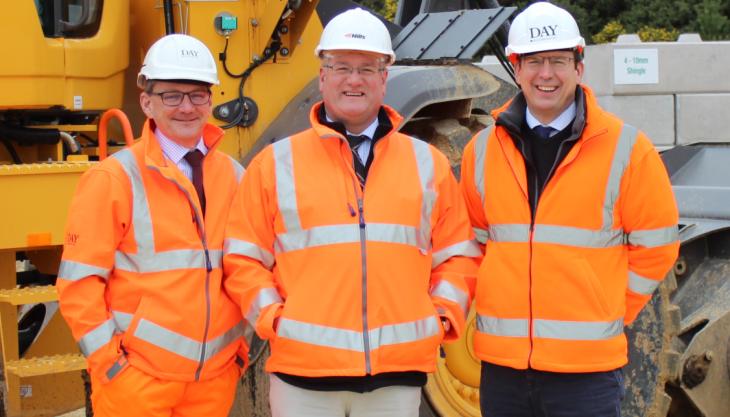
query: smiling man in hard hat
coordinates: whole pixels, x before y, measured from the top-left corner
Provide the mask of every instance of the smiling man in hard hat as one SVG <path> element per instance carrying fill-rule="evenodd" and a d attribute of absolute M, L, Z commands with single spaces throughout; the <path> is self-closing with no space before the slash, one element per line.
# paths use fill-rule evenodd
<path fill-rule="evenodd" d="M 623 387 L 622 367 L 627 363 L 627 343 L 623 327 L 632 323 L 672 265 L 678 253 L 677 210 L 666 171 L 654 147 L 644 134 L 599 107 L 591 90 L 582 84 L 584 41 L 571 14 L 556 6 L 542 1 L 529 6 L 512 22 L 506 52 L 513 64 L 521 93 L 494 113 L 495 125 L 476 135 L 465 149 L 462 170 L 462 187 L 475 231 L 484 251 L 476 292 L 477 331 L 474 337 L 474 351 L 482 363 L 480 395 L 482 415 L 492 417 L 585 416 L 598 417 L 619 416 Z"/>
<path fill-rule="evenodd" d="M 354 8 L 336 16 L 326 25 L 315 53 L 321 60 L 319 83 L 323 101 L 314 105 L 310 113 L 311 129 L 283 139 L 264 149 L 251 163 L 232 207 L 225 247 L 226 288 L 261 337 L 271 342 L 271 355 L 265 368 L 271 373 L 270 403 L 274 417 L 417 417 L 421 393 L 428 372 L 434 372 L 438 346 L 444 339 L 453 340 L 462 333 L 470 299 L 467 281 L 475 278 L 479 249 L 473 240 L 467 212 L 446 158 L 431 145 L 397 132 L 403 118 L 383 103 L 389 66 L 394 59 L 389 33 L 381 21 L 366 11 Z"/>
<path fill-rule="evenodd" d="M 191 36 L 176 34 L 161 38 L 149 49 L 138 77 L 141 107 L 148 118 L 137 144 L 118 152 L 83 174 L 71 205 L 62 260 L 57 283 L 61 311 L 87 359 L 92 385 L 92 404 L 95 417 L 114 416 L 166 417 L 175 416 L 227 416 L 247 357 L 247 345 L 243 339 L 244 323 L 239 309 L 223 291 L 221 259 L 225 223 L 233 196 L 244 169 L 230 157 L 216 150 L 223 137 L 223 131 L 207 122 L 211 112 L 211 86 L 218 83 L 216 64 L 206 45 Z"/>

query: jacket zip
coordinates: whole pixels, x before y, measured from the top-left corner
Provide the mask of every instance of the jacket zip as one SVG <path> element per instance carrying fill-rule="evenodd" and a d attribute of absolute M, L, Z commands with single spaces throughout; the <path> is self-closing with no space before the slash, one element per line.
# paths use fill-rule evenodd
<path fill-rule="evenodd" d="M 542 197 L 543 192 L 559 164 L 558 158 L 566 142 L 564 140 L 559 146 L 556 157 L 543 185 L 539 186 L 537 173 L 534 174 L 535 192 L 533 199 L 534 212 L 531 212 L 531 221 L 529 231 L 529 311 L 528 330 L 530 346 L 528 357 L 528 367 L 531 368 L 531 359 L 533 351 L 534 342 L 533 323 L 533 312 L 532 289 L 533 252 L 535 220 L 537 213 L 540 198 Z M 523 149 L 523 160 L 525 154 Z"/>
<path fill-rule="evenodd" d="M 363 336 L 366 370 L 366 374 L 371 374 L 372 371 L 371 366 L 369 333 L 367 307 L 367 267 L 366 263 L 367 258 L 366 247 L 366 227 L 363 210 L 363 198 L 358 198 L 359 228 L 360 233 L 361 255 L 362 281 L 362 309 L 363 331 Z"/>
<path fill-rule="evenodd" d="M 372 374 L 372 367 L 370 355 L 370 346 L 368 320 L 367 299 L 367 261 L 366 238 L 366 224 L 364 216 L 364 184 L 361 188 L 354 170 L 354 160 L 355 156 L 349 146 L 349 144 L 344 137 L 339 137 L 350 151 L 350 158 L 349 160 L 343 156 L 346 168 L 351 168 L 351 179 L 357 204 L 358 225 L 360 238 L 361 256 L 362 287 L 361 292 L 362 296 L 361 300 L 362 304 L 361 311 L 362 315 L 363 341 L 365 365 L 366 374 Z M 356 214 L 348 201 L 348 210 L 352 218 Z M 343 152 L 340 152 L 341 157 Z"/>
<path fill-rule="evenodd" d="M 206 238 L 203 218 L 194 204 L 194 201 L 189 193 L 176 181 L 170 180 L 180 189 L 187 198 L 190 205 L 193 209 L 195 214 L 195 220 L 199 233 L 205 256 L 206 268 L 205 291 L 206 305 L 206 315 L 203 338 L 201 345 L 202 347 L 197 369 L 195 373 L 195 381 L 199 381 L 204 362 L 211 315 L 210 286 L 210 274 L 212 270 L 212 265 Z"/>
<path fill-rule="evenodd" d="M 200 236 L 205 256 L 206 268 L 205 289 L 206 309 L 205 324 L 203 337 L 201 345 L 201 350 L 199 362 L 195 375 L 195 380 L 198 381 L 203 368 L 206 354 L 207 342 L 210 324 L 211 316 L 210 283 L 210 274 L 212 270 L 212 264 L 210 259 L 210 255 L 205 231 L 205 226 L 203 214 L 198 212 L 198 208 L 195 208 L 196 217 Z M 193 201 L 190 195 L 188 195 L 192 207 L 195 207 Z"/>
<path fill-rule="evenodd" d="M 531 355 L 532 357 L 534 343 L 533 338 L 533 306 L 532 293 L 533 287 L 532 283 L 533 279 L 533 244 L 535 219 L 539 200 L 537 191 L 534 197 L 534 213 L 531 214 L 531 219 L 529 231 L 529 256 L 528 279 L 528 301 L 529 305 L 528 310 L 528 331 L 530 348 L 528 355 L 528 368 L 531 368 Z M 536 174 L 534 178 L 536 190 L 538 185 L 538 179 Z"/>

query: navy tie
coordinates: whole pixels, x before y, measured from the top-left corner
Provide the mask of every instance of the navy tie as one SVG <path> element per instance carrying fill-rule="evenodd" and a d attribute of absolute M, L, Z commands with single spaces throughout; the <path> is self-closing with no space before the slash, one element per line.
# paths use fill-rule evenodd
<path fill-rule="evenodd" d="M 552 133 L 553 132 L 557 130 L 553 128 L 553 127 L 540 125 L 536 125 L 533 129 L 537 136 L 543 139 L 549 139 Z"/>
<path fill-rule="evenodd" d="M 192 181 L 198 195 L 203 215 L 205 214 L 206 205 L 206 201 L 203 184 L 203 178 L 202 161 L 204 157 L 203 153 L 200 150 L 196 149 L 195 150 L 188 152 L 184 157 L 189 164 L 191 165 L 193 174 L 192 177 Z"/>
<path fill-rule="evenodd" d="M 370 138 L 366 135 L 347 135 L 347 139 L 351 149 L 353 157 L 353 166 L 356 174 L 360 183 L 361 187 L 364 187 L 367 175 L 367 169 L 364 163 L 361 161 L 357 151 L 360 145 L 364 142 Z"/>

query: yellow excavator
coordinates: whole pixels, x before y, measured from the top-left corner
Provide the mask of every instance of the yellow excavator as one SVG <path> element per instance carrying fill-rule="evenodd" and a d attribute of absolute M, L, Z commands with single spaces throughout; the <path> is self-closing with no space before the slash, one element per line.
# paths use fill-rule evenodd
<path fill-rule="evenodd" d="M 53 416 L 84 406 L 88 388 L 81 377 L 86 364 L 57 309 L 54 283 L 65 238 L 63 229 L 71 196 L 80 175 L 97 161 L 131 143 L 143 122 L 135 79 L 147 49 L 157 38 L 170 33 L 186 33 L 201 39 L 217 57 L 221 85 L 213 87 L 213 122 L 226 129 L 221 149 L 245 164 L 264 146 L 306 127 L 308 108 L 320 98 L 316 78 L 320 61 L 312 54 L 325 23 L 336 14 L 359 5 L 346 0 L 23 0 L 3 2 L 0 30 L 5 52 L 0 71 L 0 184 L 2 219 L 0 239 L 0 341 L 2 345 L 2 416 Z M 487 72 L 479 63 L 484 54 L 496 55 L 508 75 L 512 71 L 503 54 L 508 22 L 516 8 L 500 7 L 495 0 L 401 0 L 392 23 L 384 20 L 392 36 L 397 61 L 390 71 L 386 101 L 406 118 L 401 130 L 435 144 L 448 156 L 458 174 L 461 150 L 472 134 L 492 122 L 488 112 L 515 94 L 515 87 Z M 672 276 L 630 331 L 632 345 L 624 416 L 666 416 L 672 399 L 665 393 L 665 384 L 678 379 L 679 360 L 672 343 L 680 317 L 670 302 Z M 428 378 L 420 417 L 478 416 L 479 363 L 470 348 L 475 322 L 471 316 L 465 338 L 434 353 L 440 357 L 437 372 Z M 268 416 L 268 381 L 262 369 L 267 347 L 256 340 L 251 351 L 252 366 L 242 382 L 231 416 Z"/>

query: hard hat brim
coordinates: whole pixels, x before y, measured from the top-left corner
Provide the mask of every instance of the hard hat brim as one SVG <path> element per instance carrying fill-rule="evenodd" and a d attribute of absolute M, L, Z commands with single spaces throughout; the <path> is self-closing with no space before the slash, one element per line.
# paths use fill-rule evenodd
<path fill-rule="evenodd" d="M 315 50 L 315 56 L 322 58 L 321 57 L 323 52 L 329 51 L 349 51 L 370 53 L 382 55 L 388 57 L 387 65 L 392 64 L 395 60 L 395 54 L 390 51 L 381 50 L 373 48 L 371 49 L 359 48 L 350 44 L 345 44 L 343 45 L 336 45 L 328 46 L 326 49 L 318 47 Z"/>
<path fill-rule="evenodd" d="M 583 37 L 578 37 L 557 42 L 553 41 L 541 43 L 539 42 L 523 46 L 507 46 L 505 49 L 505 53 L 508 57 L 514 54 L 520 55 L 539 52 L 568 49 L 585 47 L 585 42 Z"/>

